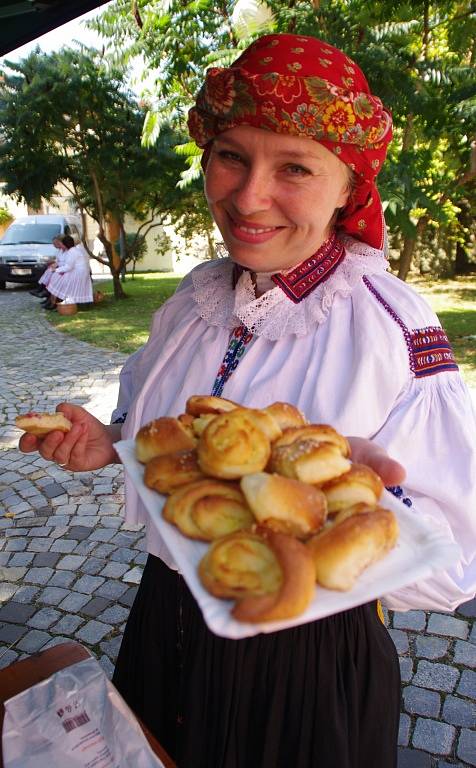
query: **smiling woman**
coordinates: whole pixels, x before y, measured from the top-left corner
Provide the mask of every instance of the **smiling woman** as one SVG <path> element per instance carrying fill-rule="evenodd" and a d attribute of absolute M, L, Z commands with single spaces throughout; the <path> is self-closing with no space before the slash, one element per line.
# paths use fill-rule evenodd
<path fill-rule="evenodd" d="M 227 69 L 210 69 L 189 118 L 190 133 L 203 151 L 206 197 L 230 255 L 197 266 L 155 315 L 148 343 L 129 358 L 122 372 L 119 400 L 108 427 L 80 407 L 65 403 L 59 408 L 74 425 L 66 437 L 54 432 L 41 442 L 32 436 L 22 437 L 21 449 L 34 451 L 75 471 L 97 468 L 115 460 L 114 441 L 135 436 L 141 427 L 161 416 L 179 416 L 191 395 L 214 395 L 258 410 L 277 400 L 297 407 L 312 422 L 330 424 L 349 439 L 354 462 L 370 465 L 400 498 L 447 538 L 458 542 L 462 552 L 452 568 L 384 596 L 389 608 L 451 610 L 474 595 L 476 584 L 475 418 L 445 333 L 424 301 L 386 270 L 384 220 L 376 182 L 391 136 L 391 117 L 353 60 L 327 43 L 301 34 L 261 36 Z M 396 768 L 400 698 L 398 657 L 372 602 L 288 629 L 238 640 L 217 637 L 207 627 L 196 602 L 177 569 L 173 551 L 169 551 L 128 479 L 126 520 L 146 524 L 149 556 L 126 628 L 113 679 L 119 690 L 182 768 Z"/>
<path fill-rule="evenodd" d="M 303 142 L 300 137 L 270 134 L 254 127 L 240 126 L 226 131 L 214 141 L 207 161 L 205 192 L 211 212 L 233 261 L 254 271 L 273 273 L 289 269 L 316 253 L 330 236 L 335 212 L 346 205 L 350 191 L 349 173 L 346 165 L 327 149 L 316 142 Z"/>

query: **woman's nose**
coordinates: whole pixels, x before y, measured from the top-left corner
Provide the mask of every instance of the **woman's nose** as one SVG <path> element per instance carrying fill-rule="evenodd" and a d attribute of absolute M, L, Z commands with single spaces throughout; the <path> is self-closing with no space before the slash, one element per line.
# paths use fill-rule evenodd
<path fill-rule="evenodd" d="M 252 169 L 248 170 L 242 175 L 233 193 L 233 202 L 236 210 L 245 215 L 269 209 L 272 204 L 271 183 L 270 174 L 264 170 L 256 171 Z"/>

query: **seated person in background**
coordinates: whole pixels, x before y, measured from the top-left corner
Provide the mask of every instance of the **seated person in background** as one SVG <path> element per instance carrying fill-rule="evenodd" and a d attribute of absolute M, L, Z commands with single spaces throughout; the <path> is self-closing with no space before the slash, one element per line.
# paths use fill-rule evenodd
<path fill-rule="evenodd" d="M 30 294 L 36 297 L 49 299 L 50 293 L 49 295 L 48 287 L 51 277 L 57 267 L 62 266 L 64 260 L 63 255 L 66 249 L 60 236 L 58 236 L 53 238 L 52 243 L 57 250 L 54 258 L 49 261 L 47 268 L 38 280 L 38 287 L 30 292 Z"/>
<path fill-rule="evenodd" d="M 93 295 L 91 275 L 89 263 L 89 257 L 85 249 L 80 245 L 75 246 L 73 238 L 68 235 L 61 239 L 65 249 L 64 263 L 55 269 L 48 286 L 50 297 L 49 302 L 45 304 L 45 309 L 54 310 L 59 301 L 66 301 L 70 303 L 89 303 L 93 301 Z"/>

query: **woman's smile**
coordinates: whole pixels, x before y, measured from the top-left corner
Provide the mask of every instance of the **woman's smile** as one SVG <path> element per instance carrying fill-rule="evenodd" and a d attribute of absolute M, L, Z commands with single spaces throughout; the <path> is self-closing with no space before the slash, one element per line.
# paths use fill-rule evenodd
<path fill-rule="evenodd" d="M 284 228 L 281 226 L 272 226 L 251 222 L 244 221 L 238 218 L 233 214 L 227 211 L 227 215 L 230 231 L 234 238 L 240 241 L 251 244 L 257 244 L 265 242 L 271 239 Z"/>

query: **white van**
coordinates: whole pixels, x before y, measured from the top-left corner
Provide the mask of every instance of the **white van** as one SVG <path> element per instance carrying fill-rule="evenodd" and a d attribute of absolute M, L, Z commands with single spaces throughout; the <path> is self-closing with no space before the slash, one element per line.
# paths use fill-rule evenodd
<path fill-rule="evenodd" d="M 33 215 L 17 218 L 7 229 L 0 241 L 0 289 L 5 289 L 6 282 L 25 283 L 36 282 L 46 268 L 47 264 L 56 254 L 56 250 L 52 243 L 54 237 L 70 234 L 76 242 L 80 241 L 81 223 L 79 218 L 53 214 L 47 215 Z"/>

